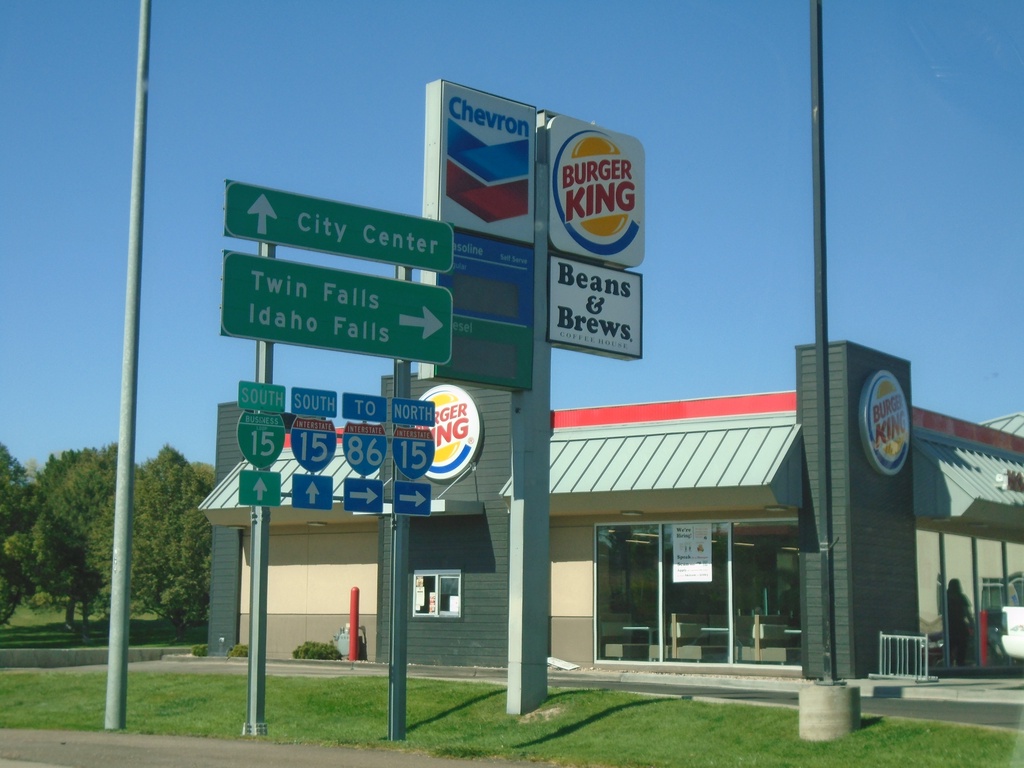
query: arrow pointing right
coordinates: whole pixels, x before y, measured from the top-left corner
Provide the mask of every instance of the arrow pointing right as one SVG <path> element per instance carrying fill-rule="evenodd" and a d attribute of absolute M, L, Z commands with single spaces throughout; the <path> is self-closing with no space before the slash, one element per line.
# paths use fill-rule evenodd
<path fill-rule="evenodd" d="M 276 220 L 277 216 L 276 213 L 263 193 L 259 197 L 247 211 L 248 214 L 254 214 L 258 215 L 258 219 L 257 234 L 266 235 L 267 231 L 266 225 L 268 216 Z"/>
<path fill-rule="evenodd" d="M 418 490 L 413 494 L 400 494 L 399 499 L 403 502 L 410 502 L 414 504 L 414 506 L 420 506 L 426 498 Z"/>
<path fill-rule="evenodd" d="M 362 500 L 367 504 L 370 504 L 378 498 L 377 494 L 369 487 L 362 491 L 352 491 L 349 495 L 354 498 Z"/>
<path fill-rule="evenodd" d="M 401 314 L 399 316 L 399 324 L 403 326 L 413 326 L 422 328 L 422 338 L 425 339 L 442 328 L 443 324 L 426 306 L 422 306 L 422 316 Z"/>

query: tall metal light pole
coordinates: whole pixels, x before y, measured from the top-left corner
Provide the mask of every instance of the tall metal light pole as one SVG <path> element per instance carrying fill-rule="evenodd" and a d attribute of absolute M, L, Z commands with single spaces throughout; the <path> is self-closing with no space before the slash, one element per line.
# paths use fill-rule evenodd
<path fill-rule="evenodd" d="M 818 511 L 821 584 L 823 671 L 822 683 L 831 684 L 836 680 L 835 639 L 833 592 L 834 575 L 832 549 L 833 541 L 831 475 L 829 378 L 826 235 L 825 218 L 825 179 L 822 56 L 822 0 L 811 0 L 811 61 L 814 251 L 815 273 L 815 362 L 816 416 L 818 427 L 817 461 L 818 465 L 818 483 L 815 507 Z"/>
<path fill-rule="evenodd" d="M 139 34 L 132 179 L 131 188 L 129 238 L 118 452 L 117 459 L 111 587 L 111 612 L 110 617 L 105 730 L 120 730 L 126 727 L 128 632 L 130 608 L 130 573 L 131 569 L 135 438 L 138 366 L 139 330 L 147 114 L 150 22 L 150 0 L 141 0 Z"/>

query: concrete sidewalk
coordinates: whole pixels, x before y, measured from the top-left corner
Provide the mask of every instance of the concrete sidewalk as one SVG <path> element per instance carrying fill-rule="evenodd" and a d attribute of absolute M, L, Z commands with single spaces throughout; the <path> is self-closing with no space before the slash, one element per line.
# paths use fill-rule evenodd
<path fill-rule="evenodd" d="M 180 768 L 188 766 L 199 768 L 321 768 L 327 764 L 335 768 L 464 768 L 475 765 L 508 766 L 512 768 L 537 768 L 545 763 L 445 759 L 394 749 L 360 749 L 280 744 L 258 741 L 159 736 L 105 732 L 7 730 L 0 729 L 0 768 L 109 768 L 123 766 L 144 766 L 148 768 Z"/>

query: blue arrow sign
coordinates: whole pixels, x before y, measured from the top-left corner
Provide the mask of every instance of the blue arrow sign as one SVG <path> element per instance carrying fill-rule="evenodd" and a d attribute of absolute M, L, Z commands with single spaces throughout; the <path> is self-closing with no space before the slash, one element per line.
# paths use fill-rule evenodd
<path fill-rule="evenodd" d="M 394 510 L 395 514 L 423 516 L 429 516 L 431 507 L 431 492 L 432 486 L 428 483 L 421 483 L 396 481 L 394 485 Z"/>
<path fill-rule="evenodd" d="M 332 421 L 321 419 L 298 417 L 294 420 L 290 433 L 293 454 L 298 464 L 309 472 L 319 472 L 329 464 L 335 455 L 337 446 L 337 434 Z"/>
<path fill-rule="evenodd" d="M 367 513 L 379 515 L 383 514 L 383 481 L 376 479 L 349 477 L 344 480 L 343 487 L 343 501 L 345 510 L 351 513 Z"/>
<path fill-rule="evenodd" d="M 292 508 L 311 509 L 329 511 L 333 506 L 333 477 L 326 475 L 311 475 L 295 473 L 292 477 Z"/>

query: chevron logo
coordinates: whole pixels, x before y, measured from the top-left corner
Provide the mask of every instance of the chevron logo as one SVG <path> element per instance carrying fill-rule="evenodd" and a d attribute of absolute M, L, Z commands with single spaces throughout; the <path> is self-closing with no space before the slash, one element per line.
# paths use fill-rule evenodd
<path fill-rule="evenodd" d="M 449 118 L 447 128 L 446 195 L 487 223 L 525 215 L 529 210 L 529 139 L 522 139 L 490 146 Z"/>

